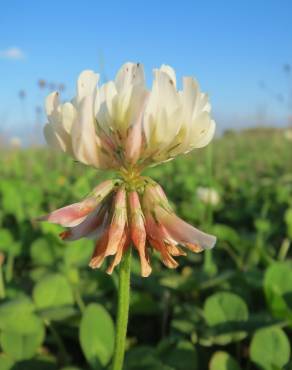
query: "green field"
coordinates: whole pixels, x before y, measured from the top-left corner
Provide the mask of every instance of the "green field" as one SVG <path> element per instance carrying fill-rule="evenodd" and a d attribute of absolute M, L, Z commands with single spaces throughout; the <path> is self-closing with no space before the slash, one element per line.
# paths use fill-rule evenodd
<path fill-rule="evenodd" d="M 169 270 L 162 266 L 156 255 L 152 257 L 153 272 L 149 278 L 141 278 L 138 258 L 136 254 L 132 266 L 132 291 L 125 370 L 232 370 L 257 369 L 272 370 L 291 369 L 290 354 L 292 335 L 292 269 L 290 244 L 292 239 L 292 142 L 285 138 L 281 130 L 255 129 L 237 133 L 229 132 L 206 148 L 184 157 L 148 170 L 149 174 L 162 185 L 178 214 L 190 223 L 217 236 L 218 240 L 214 251 L 180 257 L 178 270 Z M 109 276 L 105 273 L 106 265 L 100 270 L 92 270 L 87 266 L 93 249 L 93 241 L 85 240 L 69 243 L 62 242 L 58 236 L 61 228 L 50 224 L 37 222 L 36 218 L 54 209 L 79 200 L 103 179 L 114 175 L 85 167 L 65 156 L 43 148 L 0 150 L 0 370 L 69 370 L 108 369 L 113 351 L 116 304 L 117 275 Z M 215 205 L 208 204 L 198 197 L 197 191 L 199 187 L 213 188 L 219 193 L 220 201 Z"/>

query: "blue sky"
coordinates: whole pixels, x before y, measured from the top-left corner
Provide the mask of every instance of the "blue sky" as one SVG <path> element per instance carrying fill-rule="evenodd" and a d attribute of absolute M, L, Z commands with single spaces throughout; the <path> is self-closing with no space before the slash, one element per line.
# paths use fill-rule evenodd
<path fill-rule="evenodd" d="M 41 104 L 43 97 L 37 86 L 37 80 L 43 78 L 50 82 L 63 82 L 66 86 L 65 96 L 70 97 L 74 93 L 76 77 L 84 69 L 103 70 L 108 78 L 112 78 L 121 64 L 127 61 L 138 61 L 143 63 L 150 83 L 152 68 L 165 63 L 172 65 L 180 78 L 184 75 L 193 75 L 198 79 L 203 89 L 210 94 L 213 110 L 219 127 L 255 124 L 259 119 L 280 124 L 286 123 L 289 110 L 284 103 L 278 103 L 271 95 L 279 93 L 287 94 L 292 88 L 292 75 L 289 82 L 283 71 L 283 63 L 292 63 L 292 2 L 288 0 L 274 1 L 269 0 L 197 1 L 151 1 L 72 1 L 12 1 L 0 3 L 0 132 L 26 132 L 33 124 L 35 106 Z M 28 97 L 22 107 L 18 95 L 19 89 L 25 89 Z M 259 81 L 265 81 L 268 91 L 259 88 Z"/>

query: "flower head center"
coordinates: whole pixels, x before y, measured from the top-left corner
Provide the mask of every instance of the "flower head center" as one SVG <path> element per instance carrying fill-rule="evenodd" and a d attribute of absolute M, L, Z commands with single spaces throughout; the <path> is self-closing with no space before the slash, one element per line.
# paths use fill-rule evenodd
<path fill-rule="evenodd" d="M 139 189 L 142 189 L 145 185 L 145 177 L 141 176 L 140 170 L 135 167 L 124 169 L 126 168 L 122 168 L 119 172 L 120 175 L 125 184 L 127 191 L 133 191 L 131 190 L 139 191 Z"/>

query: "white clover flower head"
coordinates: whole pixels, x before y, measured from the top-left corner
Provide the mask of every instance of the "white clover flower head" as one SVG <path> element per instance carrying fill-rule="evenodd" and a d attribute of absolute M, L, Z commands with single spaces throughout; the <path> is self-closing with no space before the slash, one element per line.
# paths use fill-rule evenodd
<path fill-rule="evenodd" d="M 217 206 L 220 202 L 220 196 L 216 189 L 207 187 L 198 187 L 196 193 L 197 196 L 203 203 L 212 205 L 213 206 Z"/>
<path fill-rule="evenodd" d="M 99 76 L 92 71 L 82 71 L 77 83 L 77 93 L 71 102 L 60 103 L 58 93 L 52 93 L 47 97 L 46 108 L 49 122 L 45 127 L 45 137 L 50 145 L 68 154 L 78 161 L 102 169 L 112 169 L 118 172 L 119 178 L 101 183 L 86 197 L 82 200 L 54 211 L 39 219 L 59 224 L 68 229 L 60 234 L 63 240 L 75 240 L 85 237 L 96 240 L 95 247 L 89 266 L 93 268 L 99 268 L 106 258 L 112 260 L 107 270 L 110 275 L 132 245 L 140 256 L 141 275 L 145 277 L 151 273 L 151 251 L 156 250 L 160 255 L 162 261 L 168 268 L 175 268 L 179 265 L 175 258 L 186 254 L 185 249 L 198 253 L 215 245 L 216 237 L 202 232 L 178 217 L 174 212 L 162 188 L 149 177 L 141 176 L 141 171 L 146 167 L 170 160 L 176 156 L 207 145 L 214 136 L 215 124 L 210 115 L 210 105 L 206 94 L 200 92 L 197 82 L 191 77 L 184 78 L 182 91 L 177 91 L 175 72 L 171 67 L 164 65 L 159 69 L 154 69 L 154 79 L 151 91 L 146 88 L 143 68 L 141 64 L 125 63 L 114 80 L 97 87 Z"/>
<path fill-rule="evenodd" d="M 289 141 L 292 141 L 292 128 L 288 128 L 284 130 L 283 135 L 284 133 L 284 138 Z"/>
<path fill-rule="evenodd" d="M 201 92 L 197 81 L 191 77 L 183 77 L 183 90 L 177 90 L 175 71 L 169 66 L 163 65 L 158 69 L 154 69 L 153 85 L 150 91 L 146 88 L 143 65 L 134 63 L 126 63 L 119 70 L 114 81 L 110 81 L 98 87 L 99 75 L 89 70 L 83 71 L 78 78 L 76 96 L 69 102 L 61 103 L 57 92 L 50 93 L 46 101 L 46 111 L 49 121 L 44 130 L 45 136 L 48 144 L 70 155 L 76 160 L 85 164 L 104 169 L 126 169 L 135 167 L 139 171 L 148 166 L 173 159 L 177 155 L 189 152 L 194 149 L 206 146 L 214 136 L 215 128 L 215 123 L 210 114 L 211 107 L 207 95 Z"/>
<path fill-rule="evenodd" d="M 16 137 L 12 137 L 10 140 L 10 146 L 13 148 L 17 149 L 21 147 L 22 143 L 21 139 L 20 138 L 15 136 Z"/>

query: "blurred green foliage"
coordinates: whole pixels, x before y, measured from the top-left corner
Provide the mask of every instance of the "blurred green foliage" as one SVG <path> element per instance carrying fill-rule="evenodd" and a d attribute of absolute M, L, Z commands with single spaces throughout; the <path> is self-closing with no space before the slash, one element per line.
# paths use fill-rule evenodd
<path fill-rule="evenodd" d="M 179 258 L 180 267 L 175 271 L 164 268 L 156 255 L 152 256 L 153 273 L 149 278 L 141 279 L 137 255 L 133 260 L 131 305 L 125 370 L 225 370 L 256 369 L 269 370 L 292 369 L 290 357 L 290 344 L 292 329 L 292 255 L 290 247 L 292 236 L 292 145 L 279 131 L 258 129 L 239 133 L 230 133 L 217 140 L 210 146 L 193 154 L 148 170 L 148 174 L 161 183 L 178 214 L 189 222 L 219 237 L 215 249 L 211 252 Z M 68 370 L 109 369 L 113 351 L 117 280 L 116 272 L 111 277 L 105 274 L 105 266 L 100 270 L 93 271 L 87 267 L 93 247 L 93 241 L 83 240 L 66 244 L 59 239 L 60 227 L 46 223 L 38 223 L 35 218 L 54 209 L 79 200 L 102 180 L 113 175 L 82 166 L 68 158 L 43 148 L 30 148 L 22 150 L 2 150 L 0 160 L 0 348 L 0 370 Z M 220 195 L 219 204 L 206 204 L 196 193 L 198 187 L 212 188 Z"/>

